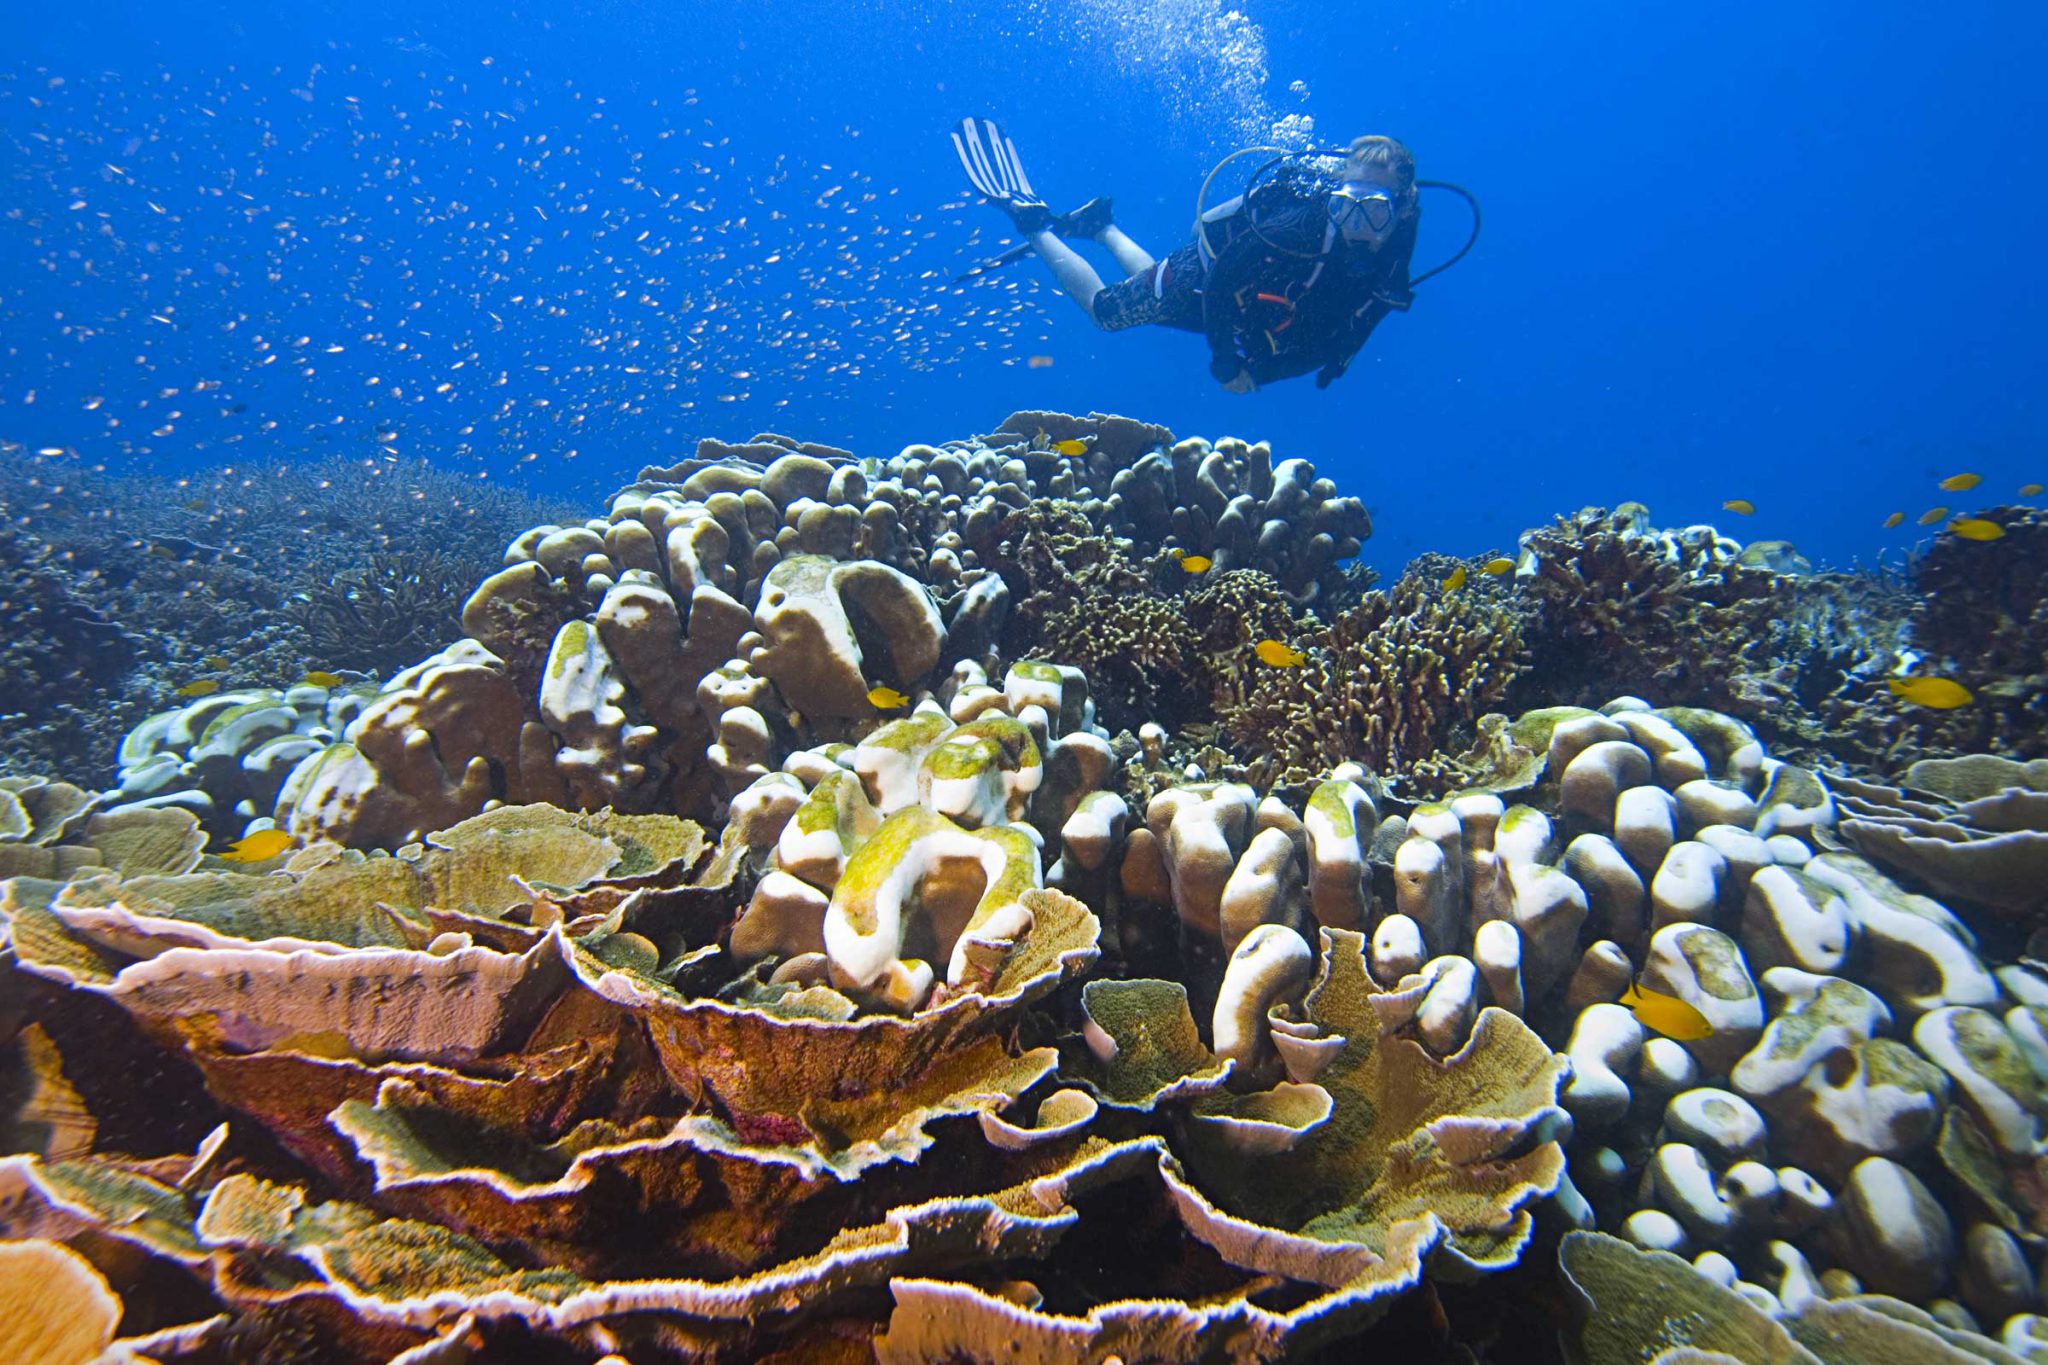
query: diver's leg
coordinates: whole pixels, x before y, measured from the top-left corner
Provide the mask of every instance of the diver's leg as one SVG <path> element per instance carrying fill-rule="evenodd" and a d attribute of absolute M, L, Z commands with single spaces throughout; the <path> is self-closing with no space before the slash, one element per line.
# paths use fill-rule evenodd
<path fill-rule="evenodd" d="M 1128 276 L 1152 269 L 1156 264 L 1155 259 L 1114 224 L 1107 224 L 1095 234 L 1095 240 L 1109 250 L 1120 269 Z"/>
<path fill-rule="evenodd" d="M 1040 231 L 1031 235 L 1030 240 L 1035 251 L 1046 264 L 1063 290 L 1092 318 L 1094 299 L 1103 287 L 1100 277 L 1090 265 L 1050 231 Z"/>

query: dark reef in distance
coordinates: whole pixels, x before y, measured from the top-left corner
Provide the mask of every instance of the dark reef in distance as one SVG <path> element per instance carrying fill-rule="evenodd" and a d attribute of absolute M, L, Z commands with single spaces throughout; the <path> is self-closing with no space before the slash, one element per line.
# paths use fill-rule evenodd
<path fill-rule="evenodd" d="M 382 678 L 440 644 L 458 628 L 460 604 L 477 579 L 497 568 L 508 530 L 564 509 L 417 462 L 325 460 L 212 468 L 179 478 L 114 474 L 9 446 L 0 451 L 0 675 L 10 683 L 0 718 L 0 773 L 63 772 L 77 780 L 111 782 L 120 737 L 150 713 L 177 704 L 177 689 L 197 685 L 288 687 L 311 669 Z"/>

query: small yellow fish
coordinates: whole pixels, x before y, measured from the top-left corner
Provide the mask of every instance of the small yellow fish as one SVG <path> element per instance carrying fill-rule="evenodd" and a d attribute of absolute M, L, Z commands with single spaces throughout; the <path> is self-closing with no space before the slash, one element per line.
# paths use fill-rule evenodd
<path fill-rule="evenodd" d="M 246 863 L 263 861 L 274 857 L 292 847 L 294 842 L 291 836 L 283 831 L 274 828 L 249 835 L 236 842 L 218 856 L 227 861 Z"/>
<path fill-rule="evenodd" d="M 1185 572 L 1192 575 L 1206 572 L 1212 565 L 1211 559 L 1201 555 L 1183 555 L 1179 563 Z"/>
<path fill-rule="evenodd" d="M 1902 525 L 1905 519 L 1905 513 L 1895 511 L 1887 516 L 1882 523 L 1883 529 L 1894 529 Z"/>
<path fill-rule="evenodd" d="M 2044 491 L 2044 485 L 2039 482 L 2022 485 L 2018 490 L 2018 496 L 2025 498 L 2032 498 L 2040 496 Z"/>
<path fill-rule="evenodd" d="M 1721 505 L 1723 509 L 1744 516 L 1753 515 L 1756 509 L 1754 504 L 1750 500 L 1737 498 L 1726 501 Z"/>
<path fill-rule="evenodd" d="M 1499 557 L 1488 561 L 1481 566 L 1481 572 L 1490 576 L 1498 576 L 1506 574 L 1513 570 L 1515 566 L 1515 561 L 1507 557 Z"/>
<path fill-rule="evenodd" d="M 1618 1002 L 1630 1009 L 1641 1024 L 1678 1042 L 1696 1041 L 1712 1036 L 1714 1029 L 1710 1021 L 1693 1005 L 1679 998 L 1632 984 Z"/>
<path fill-rule="evenodd" d="M 1038 354 L 1027 357 L 1027 367 L 1031 369 L 1041 369 L 1051 367 L 1054 363 L 1054 357 L 1042 354 Z"/>
<path fill-rule="evenodd" d="M 1050 446 L 1054 452 L 1067 457 L 1076 457 L 1086 454 L 1089 448 L 1088 443 L 1082 439 L 1070 438 L 1055 442 Z"/>
<path fill-rule="evenodd" d="M 1923 526 L 1935 525 L 1949 515 L 1950 509 L 1944 506 L 1930 509 L 1917 518 L 1917 524 Z"/>
<path fill-rule="evenodd" d="M 342 686 L 345 681 L 340 675 L 324 670 L 309 670 L 302 679 L 303 684 L 331 689 Z"/>
<path fill-rule="evenodd" d="M 185 510 L 194 511 L 202 511 L 206 510 L 207 504 L 204 499 L 195 498 L 185 502 L 183 506 Z"/>
<path fill-rule="evenodd" d="M 1256 655 L 1262 663 L 1275 667 L 1297 667 L 1305 663 L 1306 655 L 1280 641 L 1268 638 L 1257 642 Z"/>
<path fill-rule="evenodd" d="M 1940 710 L 1954 709 L 1970 704 L 1974 699 L 1973 694 L 1964 686 L 1950 679 L 1930 676 L 1887 679 L 1887 686 L 1891 693 L 1914 705 Z"/>
<path fill-rule="evenodd" d="M 1942 479 L 1937 486 L 1945 491 L 1958 492 L 1968 491 L 1978 486 L 1982 481 L 1982 476 L 1973 472 L 1964 472 Z"/>
<path fill-rule="evenodd" d="M 1457 591 L 1465 585 L 1468 577 L 1468 571 L 1466 565 L 1460 564 L 1447 576 L 1442 581 L 1442 586 L 1448 591 Z"/>
<path fill-rule="evenodd" d="M 219 691 L 222 684 L 217 680 L 201 679 L 174 689 L 174 695 L 186 698 L 199 698 L 211 695 Z"/>
<path fill-rule="evenodd" d="M 1962 518 L 1951 522 L 1948 528 L 1952 533 L 1962 538 L 1974 541 L 1992 541 L 2003 537 L 2006 533 L 2004 527 L 1994 522 L 1979 518 Z"/>
<path fill-rule="evenodd" d="M 230 667 L 231 660 L 224 656 L 214 655 L 205 657 L 202 661 L 203 666 L 209 670 L 216 671 L 224 670 Z"/>
<path fill-rule="evenodd" d="M 892 710 L 906 708 L 911 700 L 905 693 L 891 687 L 879 685 L 870 689 L 866 695 L 868 702 L 878 710 Z"/>

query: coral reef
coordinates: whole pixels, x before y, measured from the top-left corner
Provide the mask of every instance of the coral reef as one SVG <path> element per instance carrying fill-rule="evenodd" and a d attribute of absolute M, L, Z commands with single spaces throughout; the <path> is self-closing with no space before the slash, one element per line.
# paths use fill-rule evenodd
<path fill-rule="evenodd" d="M 1437 756 L 1466 746 L 1479 715 L 1501 703 L 1525 666 L 1522 621 L 1504 590 L 1474 584 L 1456 592 L 1442 587 L 1444 563 L 1425 556 L 1388 591 L 1371 591 L 1326 628 L 1297 638 L 1308 660 L 1299 668 L 1274 668 L 1260 660 L 1248 641 L 1228 655 L 1233 668 L 1218 684 L 1219 727 L 1244 752 L 1267 761 L 1281 781 L 1297 781 L 1345 762 L 1358 762 L 1417 796 L 1433 796 L 1469 783 L 1464 774 L 1443 771 Z"/>
<path fill-rule="evenodd" d="M 291 596 L 284 614 L 303 631 L 311 657 L 327 660 L 327 668 L 360 670 L 382 675 L 406 666 L 459 629 L 460 608 L 472 585 L 475 563 L 437 549 L 373 554 L 362 567 L 340 573 Z"/>
<path fill-rule="evenodd" d="M 1530 633 L 1532 672 L 1543 680 L 1545 704 L 1595 705 L 1614 695 L 1639 694 L 1672 704 L 1701 705 L 1752 721 L 1788 703 L 1794 686 L 1787 663 L 1792 578 L 1742 561 L 1742 546 L 1706 525 L 1659 532 L 1641 504 L 1624 504 L 1611 512 L 1591 508 L 1523 534 L 1515 582 L 1536 617 Z"/>
<path fill-rule="evenodd" d="M 2041 751 L 2040 679 L 2048 638 L 2041 623 L 2048 540 L 2028 512 L 2004 509 L 2009 534 L 1988 559 L 1983 545 L 1944 531 L 1907 576 L 1881 571 L 1820 573 L 1766 541 L 1745 548 L 1709 526 L 1657 531 L 1641 504 L 1625 504 L 1610 513 L 1593 508 L 1524 534 L 1515 579 L 1524 607 L 1531 666 L 1510 699 L 1518 707 L 1592 703 L 1627 692 L 1667 705 L 1704 706 L 1750 722 L 1782 755 L 1874 775 L 1926 758 L 1997 749 L 2026 758 Z M 1901 703 L 1884 690 L 1887 679 L 1916 672 L 1967 679 L 1981 703 L 1965 711 L 1928 710 Z"/>
<path fill-rule="evenodd" d="M 707 441 L 693 460 L 644 471 L 599 520 L 527 530 L 463 608 L 464 643 L 394 680 L 342 739 L 287 782 L 276 816 L 295 833 L 390 845 L 498 802 L 548 801 L 707 816 L 791 750 L 848 736 L 875 717 L 874 688 L 914 697 L 941 681 L 937 666 L 951 658 L 993 669 L 1016 636 L 1004 624 L 1014 604 L 1022 629 L 1101 666 L 1119 684 L 1113 711 L 1123 724 L 1201 693 L 1168 682 L 1192 651 L 1169 604 L 1129 594 L 1142 579 L 1125 555 L 1207 556 L 1226 577 L 1233 558 L 1270 569 L 1286 600 L 1308 600 L 1369 527 L 1356 500 L 1341 498 L 1301 460 L 1274 465 L 1265 446 L 1187 441 L 1160 449 L 1165 433 L 1117 418 L 1065 419 L 1050 433 L 1041 414 L 1018 414 L 991 436 L 945 449 L 915 445 L 889 460 L 860 461 L 765 434 L 738 448 Z M 1067 500 L 1057 511 L 1032 503 L 1044 491 Z"/>
<path fill-rule="evenodd" d="M 64 1145 L 35 1124 L 6 1227 L 188 1279 L 185 1298 L 265 1341 L 281 1280 L 353 1356 L 463 1340 L 499 1352 L 548 1338 L 581 1349 L 732 1359 L 825 1348 L 863 1321 L 885 1284 L 894 1307 L 872 1348 L 879 1360 L 949 1360 L 1024 1338 L 1056 1354 L 1117 1347 L 1133 1358 L 1279 1360 L 1368 1326 L 1439 1265 L 1467 1275 L 1510 1265 L 1532 1232 L 1530 1204 L 1558 1186 L 1561 1060 L 1513 1017 L 1494 1011 L 1447 1061 L 1376 1026 L 1361 934 L 1332 929 L 1316 957 L 1291 928 L 1247 935 L 1217 987 L 1212 1055 L 1174 982 L 1102 981 L 1063 1028 L 1054 989 L 1096 962 L 1099 919 L 1065 885 L 1109 903 L 1107 869 L 1121 830 L 1106 749 L 1069 674 L 1019 665 L 999 692 L 965 669 L 949 696 L 847 745 L 801 751 L 738 796 L 721 850 L 676 817 L 504 806 L 388 855 L 314 843 L 257 873 L 199 855 L 7 882 L 15 990 L 28 992 L 29 1118 L 67 1101 L 89 1132 Z M 192 1108 L 185 1130 L 138 1128 L 76 1049 L 80 1025 L 111 1006 L 129 1022 L 103 1048 L 176 1052 L 196 1074 L 166 1071 L 149 1100 Z M 1189 1247 L 1081 1303 L 1068 1250 L 1163 1238 Z M 1282 1080 L 1263 1057 L 1281 1036 L 1301 1045 Z M 1174 1030 L 1183 1046 L 1154 1062 L 1145 1038 Z M 1061 856 L 1042 872 L 1037 828 L 1052 828 Z M 189 812 L 157 809 L 127 816 L 195 828 Z M 992 1293 L 993 1272 L 1046 1290 Z M 1072 1050 L 1029 1043 L 1049 1030 Z"/>
<path fill-rule="evenodd" d="M 306 684 L 284 690 L 254 689 L 218 692 L 146 719 L 124 738 L 118 756 L 118 784 L 106 794 L 109 809 L 172 807 L 189 810 L 210 833 L 230 841 L 246 832 L 267 828 L 279 795 L 298 764 L 332 742 L 377 693 L 374 682 L 334 687 Z"/>
<path fill-rule="evenodd" d="M 1914 567 L 1915 603 L 1909 626 L 1911 644 L 1926 659 L 1921 669 L 1963 679 L 1980 699 L 1967 713 L 1913 717 L 1916 727 L 1927 732 L 1916 757 L 1991 751 L 2022 759 L 2048 756 L 2048 517 L 2035 508 L 2000 507 L 1978 514 L 2003 529 L 2003 537 L 1988 545 L 1944 531 Z"/>
<path fill-rule="evenodd" d="M 453 632 L 455 606 L 478 578 L 500 563 L 505 529 L 548 514 L 546 503 L 418 463 L 329 459 L 210 469 L 177 477 L 111 473 L 67 457 L 45 457 L 0 445 L 0 673 L 13 682 L 0 730 L 0 770 L 24 774 L 56 770 L 95 784 L 112 780 L 120 737 L 150 714 L 177 703 L 176 689 L 194 684 L 289 684 L 311 669 L 380 671 L 411 663 Z M 364 604 L 394 591 L 400 598 L 354 627 L 310 634 L 309 603 L 337 604 L 354 588 Z"/>
<path fill-rule="evenodd" d="M 53 1286 L 0 1325 L 18 1349 L 151 1358 L 1262 1361 L 1380 1355 L 1442 1360 L 2047 1360 L 2048 953 L 2040 940 L 2047 826 L 2034 694 L 1973 672 L 1966 642 L 1985 635 L 1982 670 L 2035 676 L 2032 513 L 1998 512 L 2017 559 L 1989 580 L 1944 536 L 1913 581 L 1814 573 L 1791 547 L 1590 511 L 1527 534 L 1513 559 L 1424 556 L 1384 591 L 1352 564 L 1366 515 L 1303 462 L 1114 417 L 1017 413 L 991 434 L 874 460 L 768 433 L 645 471 L 592 519 L 553 518 L 515 535 L 448 619 L 450 564 L 417 570 L 418 543 L 380 539 L 297 602 L 268 582 L 265 621 L 296 613 L 292 632 L 380 633 L 377 675 L 168 698 L 128 734 L 109 790 L 16 775 L 0 785 L 0 1256 Z M 108 607 L 15 523 L 22 600 L 46 637 Z M 1881 684 L 1926 662 L 1966 676 L 1985 704 L 1927 716 L 1891 704 Z M 164 531 L 167 567 L 207 554 L 209 593 L 257 592 L 231 536 Z M 90 651 L 51 661 L 75 701 L 104 662 Z"/>
<path fill-rule="evenodd" d="M 2048 927 L 2048 760 L 2018 761 L 1987 753 L 1946 760 L 1922 760 L 1907 767 L 1897 787 L 1859 781 L 1840 775 L 1830 777 L 1843 816 L 1837 832 L 1851 847 L 1894 871 L 1992 920 L 2028 930 Z M 1979 929 L 1992 928 L 1980 918 Z"/>

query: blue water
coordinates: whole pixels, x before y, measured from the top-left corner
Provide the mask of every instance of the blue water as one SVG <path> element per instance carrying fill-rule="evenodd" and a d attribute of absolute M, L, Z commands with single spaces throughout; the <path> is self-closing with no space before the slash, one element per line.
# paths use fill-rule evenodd
<path fill-rule="evenodd" d="M 697 438 L 774 429 L 871 453 L 987 429 L 1016 407 L 1119 410 L 1192 434 L 1257 436 L 1316 463 L 1376 510 L 1368 560 L 1391 569 L 1421 549 L 1479 553 L 1562 511 L 1634 497 L 1666 524 L 1712 519 L 1743 538 L 1789 537 L 1818 560 L 1842 565 L 1909 547 L 1921 510 L 1994 504 L 2048 473 L 2042 378 L 2044 109 L 2033 93 L 2048 59 L 2048 12 L 2035 5 L 1532 5 L 1056 0 L 1021 6 L 900 3 L 335 4 L 282 7 L 97 4 L 9 14 L 0 74 L 0 438 L 119 468 L 330 454 L 413 456 L 591 499 Z M 1102 335 L 1027 262 L 958 290 L 950 277 L 1005 242 L 1006 223 L 967 194 L 943 131 L 966 113 L 1001 119 L 1056 206 L 1110 192 L 1131 235 L 1161 254 L 1185 238 L 1197 185 L 1216 157 L 1305 115 L 1323 140 L 1387 131 L 1415 148 L 1423 175 L 1469 185 L 1487 212 L 1479 248 L 1380 330 L 1351 373 L 1325 394 L 1301 380 L 1235 398 L 1212 384 L 1198 337 L 1161 331 Z M 1460 204 L 1428 200 L 1418 268 L 1454 250 L 1467 224 Z M 1986 476 L 1975 495 L 1941 495 L 1934 481 L 1966 469 Z"/>

